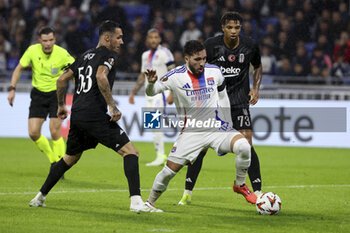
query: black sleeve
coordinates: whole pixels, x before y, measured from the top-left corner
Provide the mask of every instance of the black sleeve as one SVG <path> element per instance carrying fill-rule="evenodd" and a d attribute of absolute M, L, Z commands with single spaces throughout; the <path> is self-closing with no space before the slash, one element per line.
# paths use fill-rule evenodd
<path fill-rule="evenodd" d="M 256 68 L 259 67 L 261 63 L 261 58 L 260 51 L 259 47 L 257 43 L 254 43 L 253 47 L 253 51 L 251 63 L 255 69 Z"/>
<path fill-rule="evenodd" d="M 218 91 L 220 92 L 224 90 L 226 85 L 226 81 L 225 83 L 226 79 L 225 78 L 221 85 L 217 87 Z"/>
<path fill-rule="evenodd" d="M 68 66 L 67 69 L 71 69 L 73 72 L 75 76 L 77 74 L 78 64 L 80 59 L 79 58 L 75 60 L 74 63 Z"/>
<path fill-rule="evenodd" d="M 98 66 L 102 65 L 106 66 L 109 70 L 110 72 L 111 70 L 115 64 L 116 57 L 115 57 L 113 53 L 109 52 L 104 52 L 99 59 L 98 64 Z"/>
<path fill-rule="evenodd" d="M 208 39 L 204 42 L 205 49 L 206 47 L 207 57 L 207 62 L 209 63 L 214 59 L 213 48 L 213 47 Z"/>

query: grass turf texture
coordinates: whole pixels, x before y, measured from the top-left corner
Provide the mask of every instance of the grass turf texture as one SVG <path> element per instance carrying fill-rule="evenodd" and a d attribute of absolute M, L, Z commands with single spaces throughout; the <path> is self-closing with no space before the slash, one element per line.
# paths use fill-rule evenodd
<path fill-rule="evenodd" d="M 263 191 L 271 191 L 276 193 L 282 198 L 282 211 L 276 216 L 259 216 L 254 205 L 247 203 L 243 197 L 234 193 L 231 188 L 234 178 L 234 157 L 230 155 L 219 157 L 211 150 L 206 157 L 192 199 L 192 206 L 177 206 L 183 192 L 186 169 L 182 169 L 172 181 L 167 190 L 158 201 L 156 205 L 166 213 L 147 213 L 137 214 L 129 212 L 128 188 L 123 169 L 123 160 L 111 150 L 99 145 L 96 150 L 86 151 L 78 164 L 66 173 L 66 179 L 58 183 L 47 197 L 46 208 L 29 208 L 28 203 L 35 195 L 46 178 L 49 168 L 48 160 L 29 139 L 9 139 L 1 138 L 0 143 L 1 158 L 0 169 L 0 232 L 53 232 L 134 232 L 270 232 L 350 232 L 350 207 L 349 203 L 350 183 L 350 150 L 342 149 L 301 148 L 283 147 L 255 147 L 260 159 L 263 181 Z M 153 143 L 134 143 L 141 153 L 140 164 L 141 186 L 144 201 L 148 196 L 155 176 L 162 167 L 145 167 L 146 163 L 154 159 Z M 165 144 L 168 152 L 172 144 Z"/>

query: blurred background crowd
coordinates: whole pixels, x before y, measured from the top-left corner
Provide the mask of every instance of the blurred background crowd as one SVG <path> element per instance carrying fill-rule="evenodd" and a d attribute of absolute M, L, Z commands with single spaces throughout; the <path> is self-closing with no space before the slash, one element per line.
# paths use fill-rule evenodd
<path fill-rule="evenodd" d="M 182 53 L 182 47 L 188 39 L 198 39 L 203 41 L 210 37 L 221 33 L 220 17 L 226 11 L 239 11 L 244 19 L 242 34 L 252 37 L 260 44 L 264 74 L 275 77 L 274 82 L 281 83 L 300 83 L 327 84 L 338 85 L 349 84 L 350 68 L 350 24 L 349 1 L 343 0 L 198 0 L 191 1 L 177 0 L 166 1 L 158 0 L 130 0 L 126 1 L 110 0 L 0 0 L 0 80 L 9 79 L 9 74 L 16 66 L 20 58 L 28 46 L 36 42 L 38 30 L 45 25 L 51 26 L 56 30 L 57 44 L 65 48 L 74 56 L 78 56 L 86 50 L 96 46 L 98 39 L 98 26 L 101 21 L 111 19 L 120 22 L 124 31 L 124 45 L 118 61 L 118 69 L 122 75 L 116 77 L 126 80 L 135 80 L 138 75 L 129 75 L 140 72 L 141 53 L 146 50 L 145 39 L 147 30 L 153 27 L 157 28 L 162 36 L 162 44 L 172 51 L 177 65 L 183 64 Z"/>

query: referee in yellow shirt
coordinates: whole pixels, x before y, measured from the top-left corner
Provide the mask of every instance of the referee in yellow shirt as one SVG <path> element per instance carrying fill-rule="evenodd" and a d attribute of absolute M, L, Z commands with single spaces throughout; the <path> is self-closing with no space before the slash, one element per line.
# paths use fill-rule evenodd
<path fill-rule="evenodd" d="M 34 141 L 37 146 L 48 158 L 51 164 L 57 162 L 65 153 L 65 143 L 61 135 L 61 126 L 62 120 L 57 117 L 57 106 L 56 83 L 57 79 L 64 71 L 66 67 L 74 62 L 74 58 L 64 49 L 56 45 L 55 32 L 51 27 L 44 27 L 39 32 L 39 37 L 40 43 L 29 46 L 21 58 L 12 75 L 11 84 L 9 88 L 8 102 L 12 107 L 14 102 L 15 96 L 16 85 L 20 78 L 23 70 L 31 64 L 32 72 L 32 82 L 33 88 L 31 92 L 31 102 L 29 111 L 28 128 L 30 138 Z M 41 127 L 49 114 L 50 122 L 49 126 L 52 139 L 52 149 L 47 138 L 41 134 Z"/>

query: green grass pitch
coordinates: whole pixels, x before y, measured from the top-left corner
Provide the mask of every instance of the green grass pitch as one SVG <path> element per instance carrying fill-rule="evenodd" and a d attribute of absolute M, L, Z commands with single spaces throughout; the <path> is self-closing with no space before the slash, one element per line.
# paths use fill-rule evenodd
<path fill-rule="evenodd" d="M 291 147 L 255 147 L 260 159 L 263 181 L 263 191 L 271 191 L 277 193 L 282 200 L 282 211 L 276 216 L 259 216 L 254 205 L 247 203 L 243 197 L 233 192 L 231 187 L 234 179 L 234 157 L 230 155 L 219 157 L 211 150 L 206 157 L 192 199 L 192 206 L 177 206 L 183 192 L 186 168 L 180 171 L 170 184 L 167 190 L 157 202 L 157 207 L 163 209 L 165 213 L 145 213 L 137 214 L 129 212 L 129 202 L 126 179 L 124 175 L 122 158 L 111 150 L 101 146 L 85 152 L 78 164 L 66 173 L 66 179 L 58 183 L 47 197 L 47 208 L 29 208 L 28 203 L 35 195 L 46 178 L 49 168 L 48 160 L 29 139 L 9 139 L 1 138 L 0 145 L 0 233 L 15 232 L 35 233 L 48 232 L 108 232 L 112 233 L 137 232 L 219 232 L 289 232 L 349 232 L 350 226 L 350 149 L 295 148 Z M 140 152 L 140 171 L 143 200 L 147 199 L 155 176 L 162 167 L 146 167 L 145 164 L 154 158 L 153 143 L 134 143 Z M 171 149 L 171 144 L 166 144 L 167 151 Z"/>

